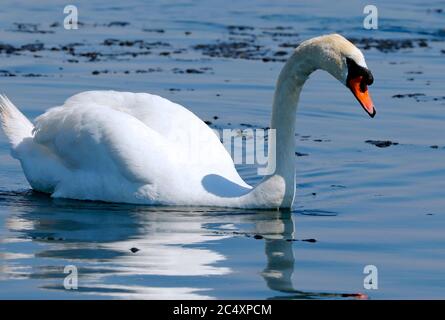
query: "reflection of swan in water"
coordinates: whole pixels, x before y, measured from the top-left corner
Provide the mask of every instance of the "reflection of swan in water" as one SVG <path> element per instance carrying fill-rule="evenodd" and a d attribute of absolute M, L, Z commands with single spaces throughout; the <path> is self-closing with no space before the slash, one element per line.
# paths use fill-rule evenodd
<path fill-rule="evenodd" d="M 185 212 L 179 212 L 169 209 L 170 212 L 146 211 L 143 207 L 67 201 L 54 201 L 47 197 L 33 193 L 22 197 L 20 212 L 11 212 L 5 223 L 14 242 L 33 240 L 41 245 L 35 250 L 35 257 L 40 259 L 36 266 L 32 261 L 33 257 L 29 256 L 24 260 L 9 259 L 0 263 L 0 270 L 4 278 L 23 279 L 45 279 L 44 288 L 65 290 L 60 279 L 63 275 L 63 266 L 71 264 L 77 266 L 79 273 L 79 292 L 83 293 L 124 298 L 155 299 L 201 299 L 212 298 L 206 294 L 210 288 L 176 287 L 174 282 L 166 287 L 153 285 L 145 286 L 146 282 L 138 286 L 134 280 L 129 281 L 133 285 L 128 285 L 125 281 L 113 282 L 109 280 L 113 275 L 133 277 L 184 277 L 224 275 L 231 272 L 230 268 L 217 265 L 226 257 L 213 250 L 192 246 L 223 239 L 227 237 L 222 235 L 217 236 L 204 229 L 198 215 L 189 215 Z M 140 250 L 135 254 L 129 250 L 135 246 Z M 38 265 L 43 260 L 52 265 Z M 24 262 L 21 266 L 17 261 Z"/>
<path fill-rule="evenodd" d="M 292 276 L 294 269 L 295 260 L 291 241 L 286 241 L 294 238 L 294 226 L 291 215 L 286 216 L 283 216 L 279 219 L 256 224 L 257 229 L 255 230 L 260 234 L 268 234 L 265 237 L 265 251 L 267 259 L 267 264 L 262 274 L 269 288 L 276 291 L 283 292 L 296 292 L 292 284 Z"/>
<path fill-rule="evenodd" d="M 155 299 L 203 299 L 212 298 L 212 279 L 227 276 L 236 270 L 237 262 L 225 263 L 231 256 L 217 251 L 217 244 L 245 232 L 264 236 L 267 265 L 261 274 L 270 289 L 283 293 L 281 298 L 298 297 L 317 297 L 318 293 L 306 293 L 295 290 L 292 281 L 294 266 L 293 243 L 287 240 L 294 238 L 292 215 L 288 213 L 244 211 L 230 214 L 214 210 L 197 212 L 189 208 L 185 211 L 173 208 L 160 208 L 55 200 L 34 193 L 30 195 L 11 195 L 6 197 L 14 197 L 12 205 L 20 207 L 9 215 L 5 223 L 9 231 L 5 238 L 0 240 L 0 251 L 4 253 L 3 243 L 9 241 L 25 243 L 35 254 L 16 258 L 7 253 L 2 255 L 10 257 L 0 263 L 1 279 L 39 279 L 39 287 L 56 290 L 67 294 L 62 285 L 63 266 L 73 264 L 79 267 L 79 293 L 122 298 Z M 0 206 L 9 201 L 1 201 L 5 196 L 0 193 Z M 140 249 L 135 253 L 130 252 L 130 248 Z M 239 224 L 245 229 L 239 231 Z M 261 242 L 254 243 L 261 246 Z"/>
<path fill-rule="evenodd" d="M 256 229 L 256 233 L 263 235 L 265 239 L 265 251 L 267 259 L 267 264 L 262 273 L 264 279 L 271 290 L 282 294 L 279 296 L 273 297 L 273 299 L 305 299 L 338 297 L 366 298 L 365 295 L 358 293 L 338 293 L 316 292 L 307 292 L 296 289 L 291 278 L 294 272 L 295 263 L 294 252 L 292 243 L 295 238 L 294 225 L 290 212 L 283 212 L 277 219 L 261 221 L 255 224 Z"/>

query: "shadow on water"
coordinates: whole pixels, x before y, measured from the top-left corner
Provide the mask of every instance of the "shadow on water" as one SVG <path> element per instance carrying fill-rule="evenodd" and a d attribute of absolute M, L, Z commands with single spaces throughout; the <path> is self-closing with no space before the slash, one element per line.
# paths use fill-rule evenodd
<path fill-rule="evenodd" d="M 72 264 L 78 266 L 79 280 L 78 293 L 101 297 L 151 299 L 203 299 L 212 298 L 212 283 L 209 279 L 202 283 L 192 280 L 207 277 L 223 277 L 237 271 L 235 263 L 221 263 L 231 258 L 217 251 L 218 247 L 209 244 L 241 237 L 264 240 L 264 250 L 267 262 L 265 267 L 258 270 L 269 289 L 276 293 L 270 299 L 307 299 L 331 297 L 344 298 L 361 298 L 359 294 L 346 294 L 300 291 L 295 288 L 292 279 L 295 263 L 293 248 L 295 237 L 292 213 L 275 211 L 223 211 L 219 209 L 154 207 L 54 199 L 43 194 L 28 191 L 24 192 L 0 192 L 0 211 L 7 212 L 3 220 L 8 233 L 1 242 L 27 242 L 35 245 L 28 257 L 6 257 L 1 265 L 1 280 L 30 279 L 39 281 L 39 289 L 66 291 L 63 286 L 63 266 Z M 177 278 L 189 277 L 191 281 L 181 281 L 186 286 L 178 286 Z"/>

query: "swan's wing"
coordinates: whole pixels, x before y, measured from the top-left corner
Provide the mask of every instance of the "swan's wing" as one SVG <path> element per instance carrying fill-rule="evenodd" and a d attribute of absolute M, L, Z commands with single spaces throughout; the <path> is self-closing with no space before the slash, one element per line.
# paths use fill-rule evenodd
<path fill-rule="evenodd" d="M 80 106 L 93 103 L 97 105 L 106 106 L 111 109 L 126 113 L 136 118 L 168 140 L 172 140 L 176 139 L 178 134 L 183 134 L 197 126 L 202 126 L 207 129 L 207 125 L 190 111 L 182 106 L 162 97 L 156 95 L 145 93 L 119 92 L 115 91 L 87 91 L 74 95 L 65 101 L 64 108 L 77 108 Z M 207 130 L 204 134 L 210 134 L 214 136 L 211 130 Z"/>
<path fill-rule="evenodd" d="M 76 95 L 68 99 L 62 107 L 53 108 L 37 119 L 34 139 L 54 152 L 68 168 L 75 170 L 88 170 L 92 172 L 118 172 L 131 181 L 150 184 L 171 179 L 172 174 L 177 177 L 174 181 L 187 183 L 191 179 L 200 182 L 205 176 L 212 175 L 221 176 L 239 185 L 248 187 L 238 174 L 230 156 L 215 133 L 206 124 L 187 109 L 166 99 L 151 94 L 108 91 L 91 91 Z"/>
<path fill-rule="evenodd" d="M 70 171 L 87 171 L 109 175 L 120 174 L 130 181 L 141 183 L 152 183 L 153 172 L 158 172 L 160 168 L 165 165 L 168 159 L 165 153 L 167 149 L 165 139 L 136 118 L 124 112 L 92 102 L 69 108 L 64 106 L 53 108 L 43 115 L 36 119 L 34 141 L 52 151 Z"/>
<path fill-rule="evenodd" d="M 192 172 L 194 177 L 200 179 L 209 173 L 221 175 L 235 183 L 248 187 L 241 178 L 236 170 L 230 155 L 221 143 L 218 136 L 203 121 L 190 111 L 182 106 L 159 96 L 146 93 L 139 93 L 108 91 L 88 91 L 73 96 L 66 101 L 63 109 L 76 109 L 85 105 L 105 106 L 111 110 L 126 114 L 137 119 L 149 129 L 164 139 L 169 145 L 168 149 L 178 165 L 179 161 L 177 157 L 181 158 L 183 168 Z"/>

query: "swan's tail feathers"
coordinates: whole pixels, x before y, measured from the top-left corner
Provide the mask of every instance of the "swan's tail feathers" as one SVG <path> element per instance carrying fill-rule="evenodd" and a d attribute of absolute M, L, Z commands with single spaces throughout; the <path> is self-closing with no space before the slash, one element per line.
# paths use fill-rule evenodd
<path fill-rule="evenodd" d="M 26 138 L 32 136 L 33 126 L 32 124 L 17 108 L 5 95 L 0 95 L 0 120 L 2 128 L 10 143 L 13 148 L 15 147 Z"/>

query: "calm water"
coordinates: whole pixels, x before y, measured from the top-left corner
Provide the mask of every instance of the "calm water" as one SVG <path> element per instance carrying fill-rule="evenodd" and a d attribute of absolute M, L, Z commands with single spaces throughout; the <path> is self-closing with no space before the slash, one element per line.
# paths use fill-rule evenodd
<path fill-rule="evenodd" d="M 208 55 L 193 49 L 194 45 L 245 41 L 261 46 L 260 53 L 272 57 L 277 50 L 291 51 L 282 43 L 296 43 L 309 37 L 337 31 L 348 37 L 401 40 L 422 39 L 428 44 L 385 52 L 374 48 L 363 51 L 376 80 L 371 89 L 378 113 L 375 119 L 369 119 L 348 91 L 323 72 L 314 74 L 304 88 L 297 118 L 297 151 L 307 155 L 297 157 L 297 195 L 293 212 L 228 211 L 198 208 L 162 208 L 57 200 L 31 191 L 17 162 L 10 157 L 4 135 L 0 134 L 0 298 L 58 298 L 63 299 L 118 298 L 176 298 L 193 299 L 236 298 L 320 298 L 351 299 L 347 294 L 364 293 L 371 298 L 445 298 L 445 142 L 445 99 L 444 95 L 445 17 L 443 2 L 414 0 L 391 4 L 377 1 L 380 17 L 378 30 L 369 31 L 362 28 L 364 2 L 336 1 L 334 6 L 320 1 L 296 2 L 259 0 L 255 3 L 236 1 L 178 1 L 174 4 L 161 1 L 78 1 L 80 29 L 68 31 L 57 25 L 63 22 L 63 5 L 55 1 L 6 1 L 0 6 L 0 37 L 2 43 L 21 49 L 11 52 L 1 49 L 0 87 L 31 119 L 77 92 L 92 89 L 110 89 L 156 93 L 186 106 L 216 127 L 268 126 L 275 80 L 283 62 L 263 62 L 261 58 L 241 59 Z M 363 289 L 363 267 L 376 264 L 379 272 L 379 290 Z M 79 271 L 79 290 L 67 291 L 63 286 L 65 265 L 76 265 Z M 151 45 L 149 50 L 141 50 L 133 45 L 103 45 L 105 39 L 124 41 L 143 40 Z M 255 167 L 241 166 L 239 171 L 250 184 L 258 183 Z M 382 149 L 368 144 L 366 140 L 388 140 L 399 143 Z M 32 51 L 21 46 L 37 42 L 45 47 Z M 75 54 L 61 47 L 75 46 Z M 202 73 L 188 73 L 187 69 L 201 70 Z M 316 242 L 292 241 L 316 238 Z"/>

